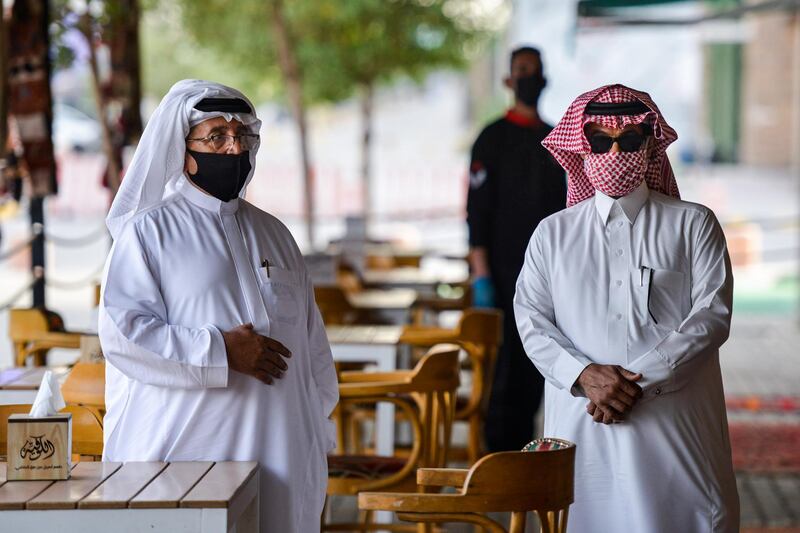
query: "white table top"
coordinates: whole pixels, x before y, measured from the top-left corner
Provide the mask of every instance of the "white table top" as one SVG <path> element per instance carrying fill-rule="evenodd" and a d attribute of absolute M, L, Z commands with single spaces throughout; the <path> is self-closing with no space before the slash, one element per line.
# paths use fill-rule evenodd
<path fill-rule="evenodd" d="M 342 326 L 327 326 L 326 330 L 330 344 L 351 344 L 393 346 L 399 344 L 404 329 L 403 326 L 387 325 L 369 326 L 371 325 L 346 325 Z"/>
<path fill-rule="evenodd" d="M 367 310 L 400 310 L 409 309 L 414 303 L 418 296 L 417 290 L 401 288 L 400 289 L 382 290 L 375 289 L 361 291 L 348 294 L 347 298 L 352 306 L 358 309 Z"/>
<path fill-rule="evenodd" d="M 244 462 L 178 462 L 174 463 L 152 462 L 132 462 L 123 464 L 112 462 L 79 462 L 73 467 L 71 479 L 56 481 L 6 481 L 6 463 L 0 463 L 0 518 L 3 510 L 105 509 L 120 508 L 227 508 L 241 488 L 258 472 L 258 462 Z"/>

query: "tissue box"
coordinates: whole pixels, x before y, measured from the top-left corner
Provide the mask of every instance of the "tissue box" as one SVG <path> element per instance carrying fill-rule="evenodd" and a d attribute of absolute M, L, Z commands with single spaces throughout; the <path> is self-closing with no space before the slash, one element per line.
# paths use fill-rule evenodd
<path fill-rule="evenodd" d="M 8 420 L 7 462 L 7 480 L 60 480 L 69 478 L 71 469 L 72 421 L 71 412 L 38 418 L 23 414 L 11 415 Z"/>

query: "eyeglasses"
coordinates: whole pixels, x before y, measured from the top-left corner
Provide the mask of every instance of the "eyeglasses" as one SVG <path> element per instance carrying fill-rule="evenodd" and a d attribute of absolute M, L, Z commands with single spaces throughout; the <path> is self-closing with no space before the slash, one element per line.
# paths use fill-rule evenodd
<path fill-rule="evenodd" d="M 242 151 L 248 151 L 256 146 L 260 139 L 260 135 L 247 133 L 236 135 L 214 134 L 204 138 L 187 138 L 186 142 L 202 142 L 211 146 L 213 150 L 219 152 L 231 146 L 238 141 Z"/>
<path fill-rule="evenodd" d="M 647 138 L 649 134 L 635 131 L 627 131 L 618 136 L 613 137 L 601 132 L 594 133 L 588 138 L 592 153 L 605 153 L 610 151 L 615 141 L 622 152 L 634 152 L 640 150 Z"/>

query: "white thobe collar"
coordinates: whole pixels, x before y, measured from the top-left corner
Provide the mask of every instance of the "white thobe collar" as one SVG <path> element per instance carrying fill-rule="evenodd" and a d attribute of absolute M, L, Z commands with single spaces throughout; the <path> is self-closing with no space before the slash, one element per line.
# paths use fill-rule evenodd
<path fill-rule="evenodd" d="M 185 178 L 179 188 L 179 193 L 185 197 L 189 201 L 195 205 L 204 209 L 222 214 L 231 214 L 237 211 L 239 202 L 239 198 L 224 202 L 202 191 Z"/>
<path fill-rule="evenodd" d="M 595 191 L 595 206 L 604 224 L 608 223 L 610 213 L 614 205 L 618 205 L 621 209 L 628 221 L 633 224 L 641 208 L 647 200 L 649 196 L 649 190 L 644 180 L 639 186 L 626 196 L 616 199 L 606 195 L 598 190 Z"/>

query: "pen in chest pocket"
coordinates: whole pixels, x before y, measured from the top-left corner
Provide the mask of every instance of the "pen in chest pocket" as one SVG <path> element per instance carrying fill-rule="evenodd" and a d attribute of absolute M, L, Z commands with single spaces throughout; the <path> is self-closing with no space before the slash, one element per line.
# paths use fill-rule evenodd
<path fill-rule="evenodd" d="M 266 269 L 266 273 L 268 278 L 270 277 L 270 269 L 271 265 L 268 259 L 263 259 L 261 265 L 261 267 Z"/>
<path fill-rule="evenodd" d="M 658 324 L 657 320 L 650 309 L 650 305 L 652 286 L 653 275 L 654 269 L 644 266 L 640 266 L 640 287 L 643 287 L 643 284 L 645 275 L 645 271 L 647 272 L 648 282 L 647 294 L 647 298 L 646 303 L 648 312 L 654 323 Z"/>

